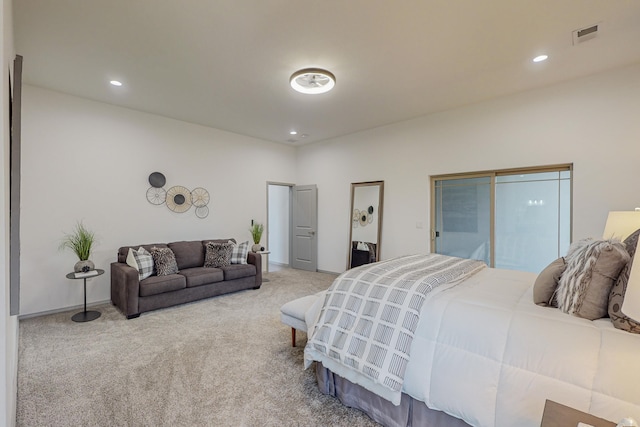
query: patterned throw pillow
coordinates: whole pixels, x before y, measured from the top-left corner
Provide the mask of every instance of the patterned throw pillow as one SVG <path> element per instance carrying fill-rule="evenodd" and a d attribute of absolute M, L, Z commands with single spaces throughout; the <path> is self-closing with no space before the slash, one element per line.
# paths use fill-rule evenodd
<path fill-rule="evenodd" d="M 565 258 L 567 266 L 560 279 L 556 294 L 559 310 L 580 317 L 592 320 L 607 317 L 608 311 L 609 294 L 621 271 L 629 261 L 629 255 L 624 244 L 617 240 L 602 240 L 584 239 L 571 246 Z"/>
<path fill-rule="evenodd" d="M 174 252 L 169 248 L 164 248 L 152 247 L 151 252 L 158 276 L 162 276 L 166 275 L 175 274 L 179 272 Z"/>
<path fill-rule="evenodd" d="M 224 243 L 208 242 L 205 247 L 206 247 L 204 267 L 217 268 L 231 265 L 231 259 L 233 248 L 233 243 Z"/>
<path fill-rule="evenodd" d="M 640 334 L 640 322 L 630 318 L 624 314 L 621 310 L 632 265 L 638 242 L 640 235 L 640 229 L 639 229 L 626 238 L 624 243 L 631 259 L 623 269 L 612 289 L 609 298 L 608 313 L 614 326 L 619 329 L 633 333 Z"/>
<path fill-rule="evenodd" d="M 138 270 L 139 276 L 139 280 L 142 280 L 152 275 L 154 268 L 154 264 L 152 255 L 147 250 L 141 247 L 137 250 L 130 248 L 126 259 L 126 263 L 130 266 Z"/>
<path fill-rule="evenodd" d="M 235 244 L 234 242 L 230 241 L 228 243 L 233 245 L 232 253 L 230 262 L 233 264 L 247 264 L 247 258 L 249 250 L 249 240 L 239 244 Z"/>

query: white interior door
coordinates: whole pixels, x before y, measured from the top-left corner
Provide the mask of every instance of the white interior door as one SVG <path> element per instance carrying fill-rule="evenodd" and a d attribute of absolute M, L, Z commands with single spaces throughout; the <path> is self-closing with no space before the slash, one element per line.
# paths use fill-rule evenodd
<path fill-rule="evenodd" d="M 292 227 L 292 268 L 301 269 L 311 271 L 317 271 L 317 185 L 293 186 Z"/>

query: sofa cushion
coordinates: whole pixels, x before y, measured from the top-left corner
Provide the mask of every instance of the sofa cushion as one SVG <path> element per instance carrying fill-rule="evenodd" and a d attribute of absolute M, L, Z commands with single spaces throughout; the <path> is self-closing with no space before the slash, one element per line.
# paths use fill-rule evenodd
<path fill-rule="evenodd" d="M 201 241 L 180 241 L 178 242 L 173 242 L 168 244 L 168 246 L 174 253 L 179 270 L 195 267 L 202 267 L 204 263 L 204 249 Z"/>
<path fill-rule="evenodd" d="M 178 273 L 179 271 L 173 251 L 169 248 L 163 248 L 153 247 L 150 251 L 153 258 L 154 264 L 156 270 L 156 274 L 159 276 L 174 274 Z"/>
<path fill-rule="evenodd" d="M 228 242 L 222 243 L 208 242 L 205 246 L 205 256 L 204 267 L 212 268 L 218 268 L 230 265 L 233 246 L 233 243 Z"/>
<path fill-rule="evenodd" d="M 152 276 L 141 281 L 139 291 L 140 297 L 144 297 L 154 295 L 186 288 L 186 280 L 184 276 L 177 274 L 169 274 L 171 275 L 157 276 Z"/>
<path fill-rule="evenodd" d="M 235 244 L 233 241 L 229 241 L 233 246 L 231 260 L 231 264 L 247 264 L 247 258 L 249 250 L 249 240 L 239 244 Z"/>
<path fill-rule="evenodd" d="M 119 248 L 117 256 L 117 261 L 122 263 L 126 263 L 126 259 L 128 255 L 130 249 L 139 250 L 140 246 L 149 252 L 153 246 L 154 247 L 164 248 L 169 247 L 163 243 L 156 243 L 154 244 L 149 244 L 130 246 L 124 246 Z"/>
<path fill-rule="evenodd" d="M 126 263 L 130 266 L 138 270 L 139 274 L 139 280 L 142 280 L 152 275 L 154 271 L 154 264 L 152 256 L 147 250 L 141 247 L 137 251 L 131 247 L 127 256 Z"/>
<path fill-rule="evenodd" d="M 186 279 L 186 287 L 194 287 L 222 281 L 224 280 L 224 274 L 222 270 L 218 268 L 198 267 L 180 270 L 180 274 L 184 275 Z"/>
<path fill-rule="evenodd" d="M 233 264 L 226 266 L 220 268 L 224 273 L 224 280 L 232 280 L 256 275 L 256 269 L 255 265 L 249 264 Z"/>

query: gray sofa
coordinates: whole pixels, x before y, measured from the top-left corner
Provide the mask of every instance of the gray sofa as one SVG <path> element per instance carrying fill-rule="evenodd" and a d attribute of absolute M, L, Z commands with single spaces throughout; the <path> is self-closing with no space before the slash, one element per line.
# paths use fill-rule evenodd
<path fill-rule="evenodd" d="M 165 244 L 160 243 L 120 247 L 117 254 L 117 262 L 111 263 L 111 302 L 129 319 L 138 317 L 141 313 L 228 293 L 248 289 L 258 289 L 262 282 L 261 255 L 253 252 L 248 253 L 247 264 L 234 264 L 219 268 L 204 267 L 206 242 L 224 243 L 235 239 L 210 239 L 212 240 L 182 241 Z M 137 249 L 141 246 L 150 251 L 152 247 L 169 248 L 174 252 L 179 271 L 177 274 L 158 276 L 154 274 L 140 281 L 138 271 L 125 262 L 130 248 Z"/>

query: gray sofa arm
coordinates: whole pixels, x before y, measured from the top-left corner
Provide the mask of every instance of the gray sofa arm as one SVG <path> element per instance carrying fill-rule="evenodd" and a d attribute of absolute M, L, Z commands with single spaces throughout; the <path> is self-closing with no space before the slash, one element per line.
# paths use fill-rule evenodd
<path fill-rule="evenodd" d="M 134 318 L 139 316 L 139 275 L 136 269 L 124 263 L 115 262 L 111 264 L 111 300 L 114 305 L 119 308 L 128 319 Z"/>
<path fill-rule="evenodd" d="M 248 264 L 256 265 L 256 274 L 255 281 L 256 279 L 255 285 L 256 283 L 255 289 L 261 288 L 262 280 L 262 269 L 261 264 L 262 258 L 261 254 L 254 252 L 249 251 L 247 260 Z"/>

